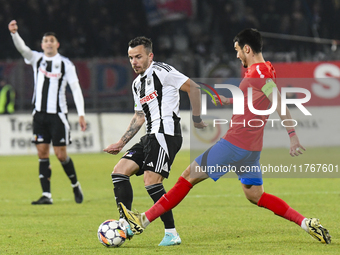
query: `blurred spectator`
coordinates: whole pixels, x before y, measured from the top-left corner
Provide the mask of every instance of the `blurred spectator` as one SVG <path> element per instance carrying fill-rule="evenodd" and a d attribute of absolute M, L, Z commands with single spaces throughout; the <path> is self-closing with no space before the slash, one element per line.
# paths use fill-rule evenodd
<path fill-rule="evenodd" d="M 15 92 L 13 88 L 10 84 L 9 85 L 4 77 L 0 77 L 0 114 L 10 114 L 14 113 L 15 107 Z"/>
<path fill-rule="evenodd" d="M 126 56 L 126 48 L 129 38 L 144 35 L 153 39 L 159 47 L 155 47 L 155 54 L 168 58 L 176 53 L 198 54 L 204 58 L 210 58 L 222 49 L 223 52 L 229 53 L 233 52 L 232 40 L 237 31 L 247 27 L 254 27 L 261 31 L 267 32 L 328 38 L 340 40 L 340 30 L 331 28 L 340 26 L 340 0 L 331 0 L 325 1 L 315 0 L 194 0 L 188 16 L 177 21 L 169 20 L 157 25 L 150 25 L 148 21 L 150 10 L 146 11 L 146 5 L 150 0 L 91 0 L 87 1 L 79 0 L 70 1 L 66 0 L 0 0 L 0 35 L 3 40 L 0 46 L 0 59 L 19 58 L 18 53 L 11 47 L 11 42 L 5 27 L 11 19 L 16 19 L 21 26 L 21 35 L 29 45 L 33 45 L 38 51 L 41 42 L 34 38 L 40 38 L 45 31 L 54 31 L 58 34 L 63 45 L 63 53 L 75 58 Z M 270 45 L 275 45 L 275 51 L 301 51 L 301 57 L 305 56 L 307 51 L 315 51 L 319 49 L 316 45 L 286 41 L 277 46 L 277 41 L 267 38 L 265 42 L 267 51 L 271 50 Z M 159 4 L 180 3 L 184 6 L 190 5 L 190 0 L 171 0 L 165 1 L 153 0 Z M 32 30 L 31 34 L 24 32 Z"/>

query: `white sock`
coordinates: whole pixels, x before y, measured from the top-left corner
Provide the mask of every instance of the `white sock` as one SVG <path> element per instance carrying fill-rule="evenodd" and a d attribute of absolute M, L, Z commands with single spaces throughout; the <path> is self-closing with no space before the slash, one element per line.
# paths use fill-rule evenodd
<path fill-rule="evenodd" d="M 165 233 L 170 233 L 176 236 L 177 234 L 176 228 L 171 228 L 169 229 L 165 229 Z"/>
<path fill-rule="evenodd" d="M 301 229 L 302 228 L 308 233 L 309 232 L 309 228 L 307 227 L 306 222 L 307 218 L 306 218 L 302 221 L 301 225 Z"/>
<path fill-rule="evenodd" d="M 47 192 L 43 192 L 42 195 L 48 198 L 51 198 L 52 194 L 51 196 L 51 193 Z"/>
<path fill-rule="evenodd" d="M 143 228 L 146 228 L 150 223 L 150 222 L 147 218 L 145 214 L 146 213 L 141 213 L 141 223 Z"/>

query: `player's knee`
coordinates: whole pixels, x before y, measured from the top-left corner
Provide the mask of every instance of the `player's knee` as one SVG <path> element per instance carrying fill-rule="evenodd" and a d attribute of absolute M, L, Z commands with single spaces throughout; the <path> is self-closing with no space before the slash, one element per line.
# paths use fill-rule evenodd
<path fill-rule="evenodd" d="M 41 145 L 37 146 L 37 152 L 38 156 L 40 159 L 49 158 L 49 147 L 47 146 L 46 146 Z"/>
<path fill-rule="evenodd" d="M 251 203 L 256 204 L 257 204 L 261 197 L 264 191 L 262 185 L 252 185 L 242 184 L 243 190 L 246 197 Z"/>
<path fill-rule="evenodd" d="M 38 158 L 41 159 L 49 158 L 49 153 L 47 152 L 43 152 L 39 151 L 38 154 Z"/>
<path fill-rule="evenodd" d="M 247 198 L 250 203 L 251 201 L 251 203 L 256 205 L 258 201 L 258 200 L 251 198 Z"/>
<path fill-rule="evenodd" d="M 58 159 L 61 163 L 62 163 L 66 161 L 67 159 L 67 155 L 58 154 L 56 155 Z"/>
<path fill-rule="evenodd" d="M 66 146 L 54 146 L 54 152 L 56 156 L 60 162 L 64 162 L 66 161 L 68 157 L 66 149 Z"/>
<path fill-rule="evenodd" d="M 118 174 L 130 176 L 132 175 L 130 170 L 126 167 L 124 165 L 118 164 L 116 165 L 115 165 L 113 169 L 112 174 Z"/>
<path fill-rule="evenodd" d="M 181 175 L 182 177 L 188 181 L 189 181 L 190 177 L 190 166 L 188 166 L 184 172 L 183 170 L 183 173 Z"/>
<path fill-rule="evenodd" d="M 129 160 L 122 158 L 115 166 L 112 173 L 115 174 L 120 174 L 124 175 L 131 176 L 139 171 L 139 165 L 133 161 L 131 160 Z"/>
<path fill-rule="evenodd" d="M 196 174 L 198 173 L 192 173 L 191 170 L 191 166 L 188 166 L 186 170 L 182 173 L 181 177 L 182 177 L 193 185 L 193 186 L 207 178 L 209 177 L 204 173 L 202 174 L 203 173 Z"/>
<path fill-rule="evenodd" d="M 122 172 L 119 166 L 117 165 L 115 165 L 113 169 L 112 174 L 122 174 Z"/>
<path fill-rule="evenodd" d="M 147 170 L 145 171 L 144 172 L 144 183 L 145 187 L 148 186 L 159 183 L 162 183 L 164 179 L 164 178 L 161 174 L 157 173 Z"/>
<path fill-rule="evenodd" d="M 63 151 L 59 150 L 55 150 L 55 154 L 57 158 L 60 162 L 65 162 L 67 159 L 67 154 Z"/>
<path fill-rule="evenodd" d="M 256 194 L 249 193 L 245 193 L 246 197 L 250 203 L 251 202 L 253 204 L 257 204 L 260 198 L 261 197 Z"/>

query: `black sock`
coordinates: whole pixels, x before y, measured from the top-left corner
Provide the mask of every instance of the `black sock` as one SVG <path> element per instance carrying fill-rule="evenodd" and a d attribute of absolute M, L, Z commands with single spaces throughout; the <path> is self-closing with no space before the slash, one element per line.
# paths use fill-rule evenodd
<path fill-rule="evenodd" d="M 77 183 L 77 178 L 73 162 L 71 158 L 70 157 L 66 157 L 68 158 L 63 162 L 61 162 L 63 168 L 66 174 L 70 180 L 72 184 L 73 185 Z"/>
<path fill-rule="evenodd" d="M 166 192 L 162 183 L 160 183 L 151 185 L 145 187 L 151 198 L 153 199 L 154 203 L 156 203 Z M 160 216 L 160 217 L 164 224 L 165 228 L 165 229 L 174 228 L 175 228 L 174 220 L 173 215 L 171 210 Z"/>
<path fill-rule="evenodd" d="M 51 193 L 50 189 L 50 185 L 51 171 L 49 158 L 45 158 L 43 159 L 39 159 L 39 176 L 41 185 L 43 192 L 50 193 Z"/>
<path fill-rule="evenodd" d="M 112 180 L 114 187 L 114 192 L 117 205 L 121 201 L 125 206 L 127 209 L 131 210 L 133 198 L 133 192 L 131 184 L 128 176 L 121 174 L 111 174 Z"/>

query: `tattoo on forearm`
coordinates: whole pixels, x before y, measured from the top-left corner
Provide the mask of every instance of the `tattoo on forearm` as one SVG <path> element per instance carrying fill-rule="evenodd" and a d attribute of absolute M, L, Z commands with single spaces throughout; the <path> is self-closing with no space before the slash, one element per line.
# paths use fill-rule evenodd
<path fill-rule="evenodd" d="M 141 127 L 144 121 L 144 115 L 143 111 L 136 111 L 134 117 L 133 117 L 127 130 L 121 139 L 124 143 L 125 144 L 129 142 L 139 130 Z"/>

